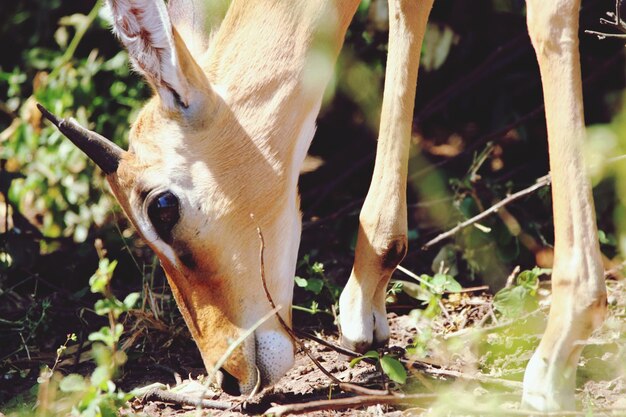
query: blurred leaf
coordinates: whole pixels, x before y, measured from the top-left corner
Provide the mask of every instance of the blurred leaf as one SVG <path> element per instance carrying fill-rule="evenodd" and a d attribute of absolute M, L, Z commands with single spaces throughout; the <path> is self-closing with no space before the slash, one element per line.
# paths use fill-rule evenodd
<path fill-rule="evenodd" d="M 102 258 L 99 263 L 98 269 L 95 274 L 91 277 L 89 281 L 91 292 L 96 293 L 104 293 L 108 286 L 113 273 L 117 265 L 117 261 L 115 260 L 111 262 L 106 258 Z"/>
<path fill-rule="evenodd" d="M 427 71 L 432 71 L 441 67 L 445 62 L 452 48 L 458 41 L 458 37 L 450 26 L 443 25 L 429 22 L 427 27 L 421 54 L 420 66 Z"/>
<path fill-rule="evenodd" d="M 126 310 L 128 310 L 133 309 L 140 297 L 140 293 L 136 292 L 134 292 L 129 294 L 124 298 L 123 305 L 125 306 Z"/>
<path fill-rule="evenodd" d="M 538 279 L 540 275 L 547 273 L 551 270 L 536 267 L 531 270 L 526 270 L 520 273 L 516 278 L 516 285 L 511 287 L 500 290 L 494 297 L 493 302 L 495 310 L 508 318 L 517 318 L 538 308 L 537 290 L 539 285 Z"/>
<path fill-rule="evenodd" d="M 409 281 L 393 281 L 398 282 L 402 284 L 402 291 L 409 296 L 417 300 L 424 301 L 428 300 L 432 297 L 432 293 L 424 288 L 423 286 L 417 283 Z"/>
<path fill-rule="evenodd" d="M 60 383 L 59 388 L 64 392 L 80 392 L 84 390 L 87 386 L 83 376 L 78 374 L 69 374 L 62 379 Z"/>
<path fill-rule="evenodd" d="M 363 355 L 358 357 L 351 360 L 349 366 L 352 368 L 358 364 L 358 363 L 367 358 L 377 360 L 379 359 L 379 355 L 377 351 L 372 350 L 367 352 Z"/>

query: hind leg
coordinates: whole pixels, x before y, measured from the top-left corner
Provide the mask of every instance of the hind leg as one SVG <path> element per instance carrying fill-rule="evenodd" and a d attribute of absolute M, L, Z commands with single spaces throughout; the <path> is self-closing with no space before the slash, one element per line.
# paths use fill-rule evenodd
<path fill-rule="evenodd" d="M 606 309 L 606 291 L 598 241 L 591 187 L 583 162 L 582 145 L 585 134 L 578 41 L 579 0 L 528 0 L 528 28 L 540 68 L 544 94 L 550 156 L 555 236 L 555 257 L 552 276 L 552 303 L 546 331 L 537 350 L 528 364 L 524 379 L 523 402 L 525 406 L 542 411 L 552 411 L 575 408 L 574 396 L 576 369 L 582 348 L 582 344 L 603 321 Z"/>

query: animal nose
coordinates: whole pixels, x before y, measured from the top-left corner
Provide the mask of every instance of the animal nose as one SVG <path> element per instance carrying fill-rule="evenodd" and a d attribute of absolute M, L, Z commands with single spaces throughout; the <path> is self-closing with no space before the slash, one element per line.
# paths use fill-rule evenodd
<path fill-rule="evenodd" d="M 233 376 L 222 368 L 221 368 L 219 372 L 217 373 L 216 378 L 218 383 L 221 387 L 224 392 L 230 395 L 236 396 L 240 396 L 241 392 L 238 380 Z"/>

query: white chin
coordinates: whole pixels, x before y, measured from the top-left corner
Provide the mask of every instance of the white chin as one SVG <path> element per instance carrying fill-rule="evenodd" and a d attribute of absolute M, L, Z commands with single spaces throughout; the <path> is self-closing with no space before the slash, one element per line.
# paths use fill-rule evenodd
<path fill-rule="evenodd" d="M 257 331 L 256 335 L 256 361 L 261 373 L 263 385 L 270 386 L 274 384 L 291 369 L 294 363 L 294 347 L 292 342 L 288 335 L 282 332 L 270 330 L 266 331 Z"/>

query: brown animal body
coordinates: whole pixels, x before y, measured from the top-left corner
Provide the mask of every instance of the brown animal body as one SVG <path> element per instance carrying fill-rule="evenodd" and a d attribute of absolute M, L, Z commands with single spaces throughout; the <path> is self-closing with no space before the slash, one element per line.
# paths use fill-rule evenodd
<path fill-rule="evenodd" d="M 179 307 L 203 357 L 207 369 L 211 371 L 232 342 L 271 310 L 259 278 L 259 244 L 256 234 L 257 223 L 266 237 L 265 262 L 269 289 L 283 319 L 291 325 L 290 307 L 301 222 L 297 189 L 298 174 L 314 132 L 321 98 L 359 0 L 234 0 L 218 31 L 210 35 L 205 29 L 204 4 L 199 0 L 170 0 L 167 7 L 159 0 L 107 0 L 113 16 L 115 32 L 128 51 L 133 65 L 156 92 L 132 126 L 128 152 L 69 122 L 56 120 L 62 130 L 104 170 L 112 190 L 134 226 L 160 258 Z M 553 272 L 553 299 L 547 330 L 525 373 L 523 402 L 526 406 L 543 411 L 573 408 L 575 374 L 581 344 L 604 319 L 606 299 L 590 184 L 586 177 L 581 152 L 584 128 L 578 42 L 578 0 L 528 0 L 528 29 L 541 68 L 550 150 L 555 226 L 555 262 Z M 421 44 L 433 0 L 389 0 L 390 29 L 389 49 L 377 155 L 372 183 L 362 210 L 353 272 L 340 300 L 342 340 L 347 345 L 360 351 L 389 339 L 384 297 L 390 276 L 407 251 L 407 213 L 405 197 L 410 135 Z M 293 365 L 294 345 L 275 317 L 261 324 L 222 366 L 236 390 L 245 393 L 274 383 Z"/>

